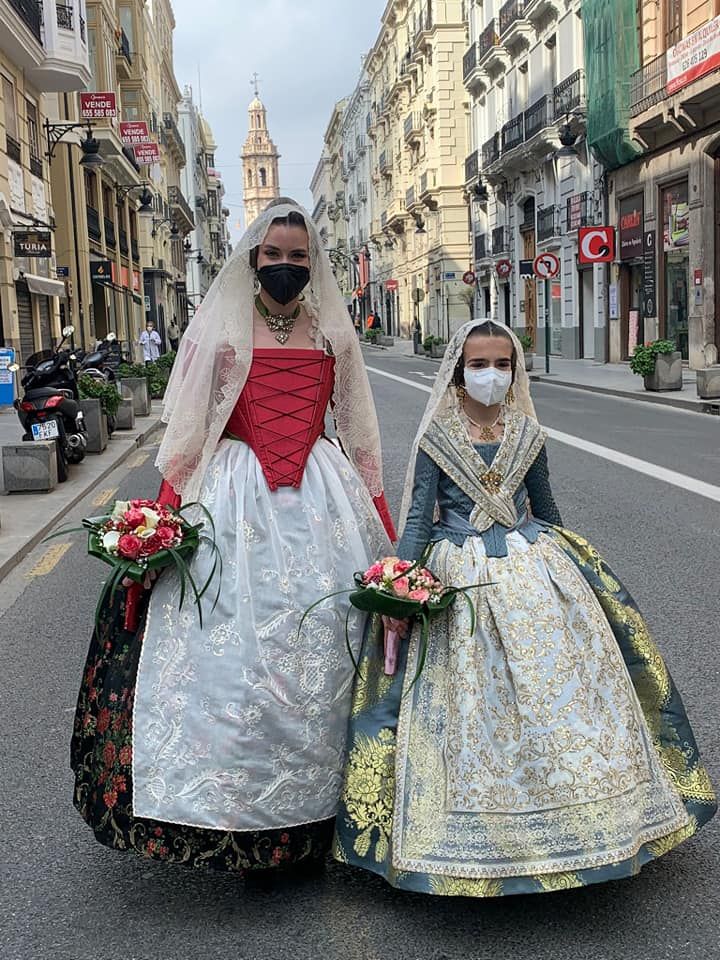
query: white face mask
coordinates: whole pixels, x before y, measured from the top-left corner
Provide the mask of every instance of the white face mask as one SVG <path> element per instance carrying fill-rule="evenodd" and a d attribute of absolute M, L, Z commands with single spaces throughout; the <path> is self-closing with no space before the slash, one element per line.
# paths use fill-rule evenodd
<path fill-rule="evenodd" d="M 486 406 L 490 406 L 503 402 L 512 383 L 512 376 L 510 372 L 501 371 L 493 367 L 478 369 L 465 366 L 464 371 L 464 382 L 467 393 L 472 399 Z"/>

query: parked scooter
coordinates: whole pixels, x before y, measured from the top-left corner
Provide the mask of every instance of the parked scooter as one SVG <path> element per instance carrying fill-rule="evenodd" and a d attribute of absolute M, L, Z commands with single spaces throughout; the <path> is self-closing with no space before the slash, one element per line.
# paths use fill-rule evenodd
<path fill-rule="evenodd" d="M 116 380 L 116 373 L 122 358 L 119 350 L 115 333 L 111 331 L 97 346 L 96 350 L 87 353 L 83 351 L 76 351 L 75 355 L 76 365 L 77 376 L 88 376 L 100 383 L 114 384 Z M 113 415 L 108 414 L 106 418 L 108 435 L 112 435 L 115 429 L 116 421 Z"/>
<path fill-rule="evenodd" d="M 79 463 L 84 459 L 87 443 L 87 432 L 82 411 L 79 406 L 79 394 L 72 353 L 67 349 L 61 349 L 66 340 L 74 333 L 74 328 L 70 326 L 63 328 L 63 337 L 55 350 L 38 351 L 26 360 L 26 373 L 21 382 L 25 395 L 15 400 L 14 404 L 25 433 L 23 441 L 39 441 L 54 440 L 56 445 L 58 482 L 64 482 L 68 477 L 67 467 L 68 463 Z M 14 364 L 13 370 L 20 369 Z"/>

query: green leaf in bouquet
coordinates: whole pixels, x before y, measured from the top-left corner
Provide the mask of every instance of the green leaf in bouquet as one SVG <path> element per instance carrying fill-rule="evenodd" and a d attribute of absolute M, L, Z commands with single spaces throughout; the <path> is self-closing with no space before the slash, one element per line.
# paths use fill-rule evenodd
<path fill-rule="evenodd" d="M 346 589 L 331 593 L 319 599 L 304 611 L 299 624 L 297 634 L 297 639 L 299 640 L 304 623 L 306 619 L 313 610 L 325 601 L 334 597 L 351 593 L 351 589 Z"/>
<path fill-rule="evenodd" d="M 345 622 L 345 639 L 346 645 L 354 670 L 358 677 L 364 679 L 358 663 L 355 658 L 353 653 L 349 635 L 349 622 L 352 611 L 352 607 L 349 607 L 346 613 Z"/>

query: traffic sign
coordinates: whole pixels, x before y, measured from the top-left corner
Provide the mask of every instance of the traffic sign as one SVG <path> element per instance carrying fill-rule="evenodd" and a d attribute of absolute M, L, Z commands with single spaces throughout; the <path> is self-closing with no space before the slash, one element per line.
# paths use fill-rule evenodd
<path fill-rule="evenodd" d="M 534 278 L 535 274 L 534 275 L 533 260 L 519 260 L 519 274 L 521 278 L 528 279 Z"/>
<path fill-rule="evenodd" d="M 508 259 L 502 259 L 497 262 L 496 269 L 497 274 L 501 279 L 505 279 L 509 277 L 512 271 L 512 262 Z"/>
<path fill-rule="evenodd" d="M 611 226 L 581 227 L 578 236 L 579 249 L 578 256 L 579 263 L 587 264 L 612 262 L 615 257 L 615 228 Z"/>
<path fill-rule="evenodd" d="M 476 274 L 472 271 L 468 271 L 463 274 L 462 281 L 467 285 L 473 285 L 476 281 Z"/>
<path fill-rule="evenodd" d="M 560 271 L 560 261 L 556 254 L 548 252 L 538 255 L 533 262 L 533 268 L 535 276 L 539 279 L 546 280 L 552 279 L 558 275 Z"/>

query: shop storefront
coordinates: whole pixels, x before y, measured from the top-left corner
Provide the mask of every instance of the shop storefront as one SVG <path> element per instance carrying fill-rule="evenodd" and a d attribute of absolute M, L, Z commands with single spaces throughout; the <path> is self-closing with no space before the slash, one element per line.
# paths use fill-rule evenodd
<path fill-rule="evenodd" d="M 664 323 L 661 329 L 662 335 L 675 342 L 684 359 L 688 359 L 689 349 L 689 336 L 690 247 L 690 211 L 688 199 L 688 181 L 684 180 L 665 188 L 662 193 L 663 239 L 662 282 Z"/>
<path fill-rule="evenodd" d="M 643 285 L 644 277 L 643 254 L 644 206 L 644 193 L 637 193 L 619 200 L 618 213 L 618 253 L 620 263 L 618 277 L 622 359 L 628 359 L 633 353 L 636 345 L 645 341 L 645 329 L 643 303 Z"/>

